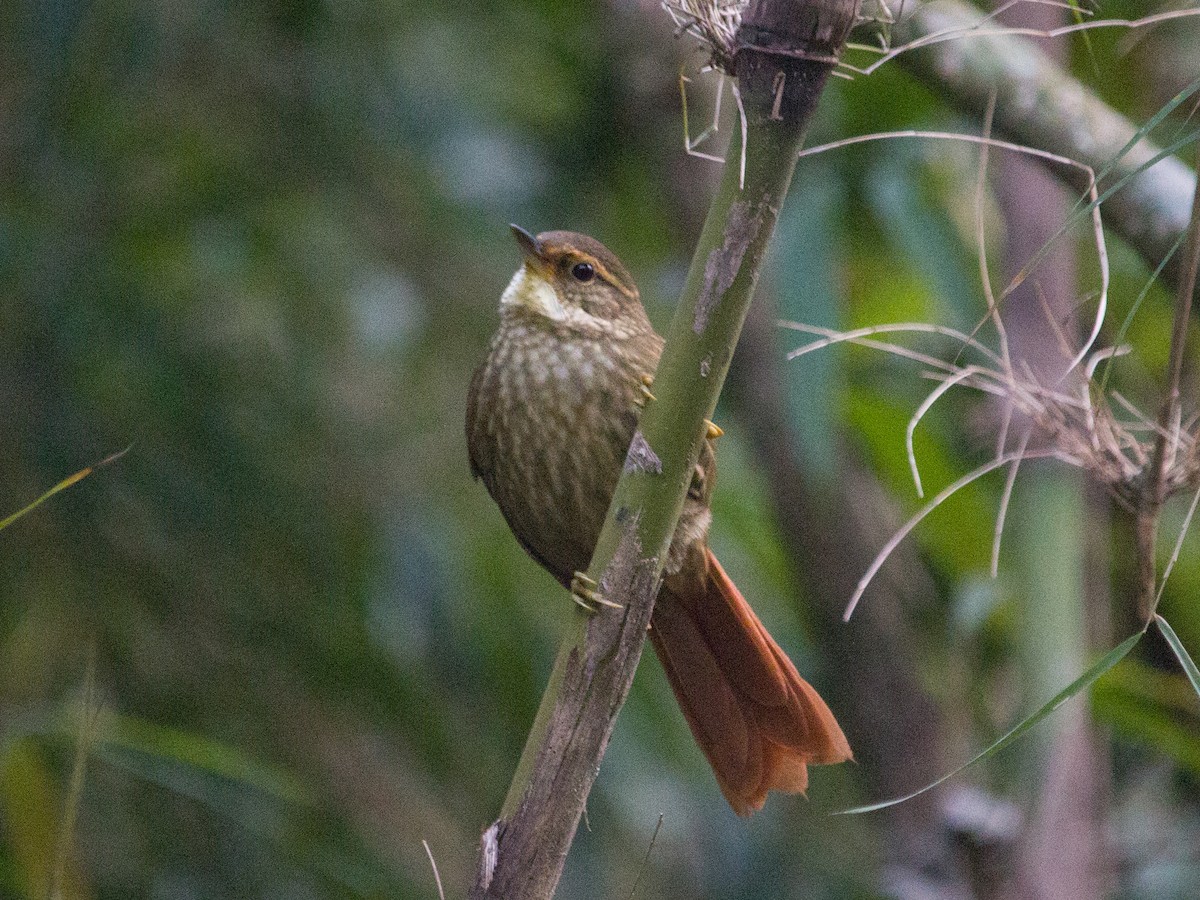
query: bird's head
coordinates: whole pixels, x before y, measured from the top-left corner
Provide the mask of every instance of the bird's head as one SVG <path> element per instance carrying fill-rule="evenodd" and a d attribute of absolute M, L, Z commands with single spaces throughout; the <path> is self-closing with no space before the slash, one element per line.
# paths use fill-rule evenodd
<path fill-rule="evenodd" d="M 501 298 L 501 310 L 525 317 L 533 317 L 539 323 L 585 334 L 623 336 L 641 333 L 650 327 L 639 297 L 637 286 L 619 259 L 599 242 L 583 234 L 565 231 L 549 231 L 535 236 L 513 224 L 512 229 L 524 259 Z"/>

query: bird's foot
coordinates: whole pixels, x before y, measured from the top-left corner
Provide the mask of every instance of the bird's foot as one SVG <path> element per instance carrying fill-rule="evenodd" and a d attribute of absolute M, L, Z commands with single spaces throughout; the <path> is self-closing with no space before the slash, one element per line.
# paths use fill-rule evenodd
<path fill-rule="evenodd" d="M 574 602 L 589 613 L 594 615 L 600 611 L 599 607 L 603 606 L 615 609 L 623 609 L 622 605 L 604 598 L 600 592 L 598 583 L 583 572 L 576 571 L 573 577 L 570 588 L 571 596 Z"/>
<path fill-rule="evenodd" d="M 724 434 L 724 430 L 719 426 L 710 420 L 705 420 L 706 430 L 706 438 L 710 440 L 715 440 Z"/>
<path fill-rule="evenodd" d="M 653 383 L 653 375 L 647 374 L 640 375 L 639 395 L 634 401 L 637 406 L 644 408 L 649 401 L 657 400 L 651 391 L 650 388 Z"/>

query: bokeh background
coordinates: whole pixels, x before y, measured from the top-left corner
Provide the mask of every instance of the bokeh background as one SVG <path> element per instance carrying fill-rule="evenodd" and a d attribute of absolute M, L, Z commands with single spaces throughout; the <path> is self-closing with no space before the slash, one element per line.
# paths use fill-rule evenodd
<path fill-rule="evenodd" d="M 436 897 L 426 839 L 451 897 L 469 884 L 479 832 L 497 814 L 572 604 L 521 551 L 483 489 L 469 478 L 462 427 L 467 383 L 496 323 L 495 302 L 519 260 L 506 225 L 584 230 L 607 243 L 637 276 L 653 321 L 666 327 L 720 166 L 685 154 L 678 79 L 686 73 L 692 136 L 712 114 L 717 78 L 654 2 L 148 2 L 13 0 L 0 7 L 0 518 L 71 473 L 127 446 L 128 454 L 0 532 L 0 898 L 44 898 L 57 865 L 64 898 L 256 898 Z M 714 548 L 765 621 L 846 722 L 859 764 L 814 772 L 809 800 L 778 798 L 747 822 L 726 807 L 651 655 L 644 659 L 567 864 L 561 897 L 650 897 L 1002 897 L 1029 870 L 1070 721 L 1091 736 L 1066 770 L 1089 774 L 1085 795 L 1107 893 L 1125 897 L 1192 897 L 1200 883 L 1200 705 L 1164 646 L 1151 640 L 1027 741 L 905 807 L 873 816 L 830 816 L 833 810 L 919 787 L 988 744 L 1133 629 L 1130 523 L 1098 491 L 1030 464 L 1031 489 L 1018 480 L 998 579 L 987 573 L 1002 474 L 967 488 L 915 530 L 848 626 L 838 620 L 852 586 L 888 535 L 919 507 L 904 454 L 904 424 L 931 388 L 915 364 L 843 346 L 786 362 L 806 337 L 774 326 L 776 316 L 836 327 L 918 319 L 969 328 L 983 315 L 973 218 L 977 149 L 890 140 L 803 159 L 723 405 Z M 1200 72 L 1196 26 L 1176 22 L 1134 35 L 1110 30 L 1062 44 L 1074 73 L 1141 123 Z M 894 63 L 868 78 L 832 81 L 813 130 L 813 143 L 887 128 L 981 129 Z M 917 433 L 928 496 L 993 453 L 995 408 L 969 392 L 948 396 Z M 1112 369 L 1113 385 L 1154 413 L 1170 334 L 1171 294 L 1151 285 L 1123 337 L 1135 351 Z M 1200 542 L 1186 540 L 1161 607 L 1187 646 L 1200 651 Z M 1101 343 L 1112 339 L 1146 283 L 1148 268 L 1112 236 L 1113 304 Z M 1084 236 L 1068 241 L 1081 317 L 1094 310 L 1095 256 Z M 1007 266 L 1004 191 L 986 197 L 989 253 L 998 274 Z M 1186 498 L 1166 512 L 1163 562 L 1183 519 Z M 90 737 L 81 791 L 69 788 L 80 734 Z M 720 153 L 734 121 L 728 91 L 711 151 Z M 1112 0 L 1103 16 L 1137 15 L 1144 3 Z M 93 726 L 79 726 L 91 666 Z M 1178 110 L 1159 129 L 1176 135 L 1187 110 Z"/>

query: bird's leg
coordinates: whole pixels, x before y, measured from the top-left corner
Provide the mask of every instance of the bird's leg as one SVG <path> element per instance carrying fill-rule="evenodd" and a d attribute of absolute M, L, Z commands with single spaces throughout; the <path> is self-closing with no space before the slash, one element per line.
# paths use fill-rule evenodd
<path fill-rule="evenodd" d="M 600 592 L 597 582 L 584 573 L 576 571 L 571 582 L 570 591 L 573 601 L 589 613 L 594 615 L 600 611 L 598 607 L 603 606 L 616 609 L 623 609 L 622 605 L 604 598 Z"/>
<path fill-rule="evenodd" d="M 634 401 L 637 406 L 644 408 L 649 401 L 656 400 L 656 397 L 651 393 L 650 388 L 654 379 L 652 374 L 642 374 L 640 377 L 639 394 Z"/>

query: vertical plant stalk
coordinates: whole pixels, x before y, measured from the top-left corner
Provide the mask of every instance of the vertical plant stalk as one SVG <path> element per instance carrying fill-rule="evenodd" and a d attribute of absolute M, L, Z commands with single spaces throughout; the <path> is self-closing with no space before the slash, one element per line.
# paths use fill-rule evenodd
<path fill-rule="evenodd" d="M 1167 453 L 1174 453 L 1172 433 L 1180 427 L 1180 400 L 1184 350 L 1190 316 L 1196 293 L 1198 271 L 1200 267 L 1200 181 L 1198 181 L 1193 196 L 1187 243 L 1179 263 L 1180 275 L 1177 285 L 1176 303 L 1167 371 L 1167 385 L 1157 423 L 1158 429 L 1153 456 L 1142 487 L 1135 525 L 1135 532 L 1138 568 L 1138 614 L 1141 622 L 1148 624 L 1154 616 L 1158 598 L 1156 556 L 1157 535 L 1161 510 L 1166 498 Z M 1200 166 L 1200 148 L 1196 161 Z"/>
<path fill-rule="evenodd" d="M 709 419 L 713 413 L 757 280 L 760 264 L 789 185 L 808 122 L 857 15 L 860 0 L 751 0 L 744 12 L 732 53 L 745 127 L 728 148 L 725 168 L 701 235 L 655 377 L 653 400 L 643 414 L 613 499 L 588 572 L 607 598 L 624 606 L 589 617 L 579 613 L 564 640 L 500 816 L 482 835 L 477 875 L 469 897 L 527 900 L 552 897 L 618 713 L 628 692 L 642 650 L 662 570 Z"/>
<path fill-rule="evenodd" d="M 1078 471 L 1033 463 L 1021 470 L 1020 500 L 1012 506 L 1008 520 L 1009 568 L 1015 580 L 1018 615 L 1013 633 L 1024 698 L 1036 704 L 1053 695 L 1088 665 L 1089 649 L 1088 621 L 1109 618 L 1107 597 L 1087 591 L 1088 553 L 1085 522 L 1104 528 L 1104 510 L 1089 510 L 1085 482 Z M 1106 868 L 1101 851 L 1106 831 L 1103 813 L 1107 785 L 1105 752 L 1084 707 L 1073 705 L 1029 738 L 1013 787 L 1030 811 L 1020 831 L 1014 830 L 1004 892 L 1012 897 L 1081 900 L 1105 895 Z M 1004 278 L 1012 283 L 1027 269 L 1030 274 L 1006 298 L 999 313 L 1004 325 L 1003 342 L 1014 369 L 1049 389 L 1081 390 L 1078 370 L 1068 373 L 1083 334 L 1076 306 L 1078 253 L 1075 242 L 1055 241 L 1056 234 L 1072 211 L 1069 193 L 1049 169 L 1023 154 L 1002 154 L 997 161 L 993 187 L 1004 224 Z M 1050 31 L 1069 22 L 1067 10 L 1047 5 L 1022 5 L 1004 11 L 996 25 Z M 1067 43 L 1060 39 L 1031 49 L 1044 63 L 1046 71 L 1056 71 L 1066 57 Z M 1014 427 L 1034 449 L 1045 440 L 1033 423 L 1016 414 Z M 996 103 L 996 119 L 1011 120 L 1019 115 L 1014 108 Z"/>

